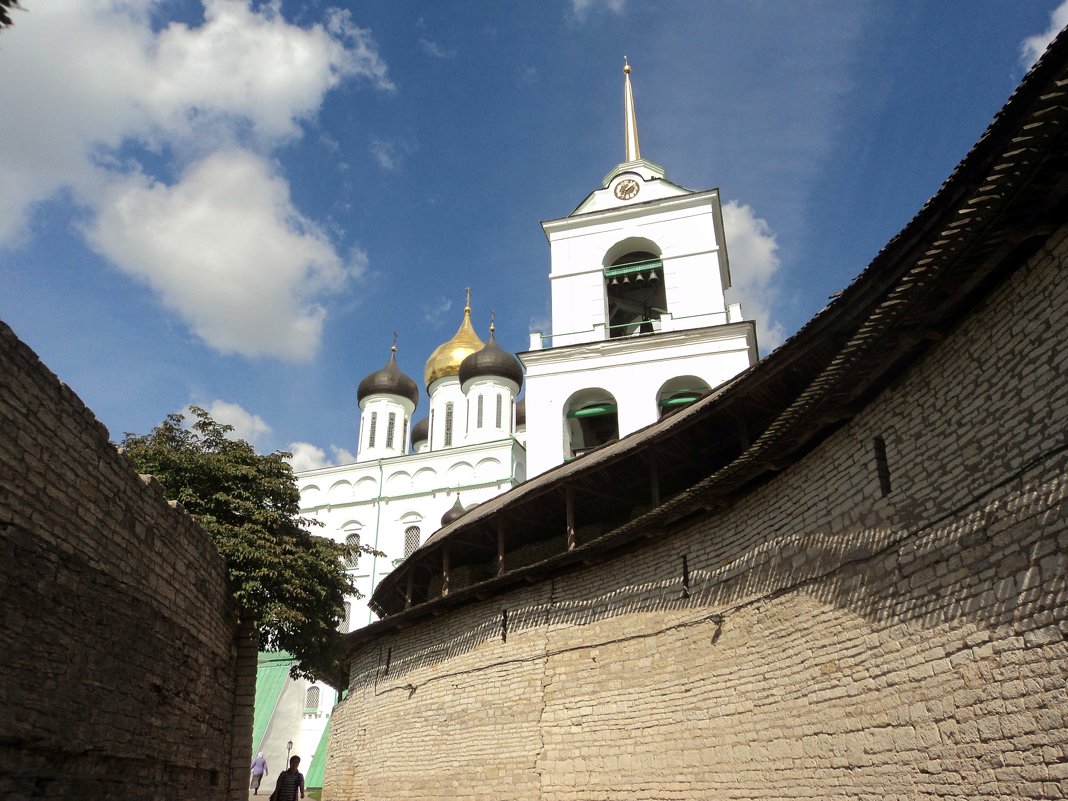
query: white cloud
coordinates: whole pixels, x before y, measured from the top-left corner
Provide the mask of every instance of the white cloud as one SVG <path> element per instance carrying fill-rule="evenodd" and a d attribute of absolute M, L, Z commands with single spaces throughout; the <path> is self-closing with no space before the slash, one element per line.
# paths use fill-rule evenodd
<path fill-rule="evenodd" d="M 437 326 L 441 323 L 444 316 L 452 307 L 452 300 L 443 296 L 434 303 L 423 306 L 424 320 L 433 326 Z"/>
<path fill-rule="evenodd" d="M 369 31 L 355 27 L 347 11 L 329 10 L 320 24 L 303 27 L 285 21 L 276 2 L 252 6 L 248 0 L 204 0 L 204 22 L 194 27 L 173 22 L 154 32 L 151 17 L 160 10 L 156 0 L 59 0 L 34 6 L 2 40 L 0 71 L 19 79 L 0 82 L 0 244 L 12 247 L 27 236 L 31 207 L 68 188 L 95 220 L 85 226 L 100 251 L 159 290 L 164 304 L 180 313 L 206 342 L 222 351 L 304 357 L 315 347 L 324 312 L 309 296 L 343 289 L 339 258 L 324 235 L 291 207 L 285 181 L 262 160 L 270 150 L 301 135 L 301 122 L 316 115 L 327 92 L 348 78 L 361 78 L 382 92 L 394 89 Z M 271 242 L 284 244 L 282 256 L 263 272 L 219 263 L 209 271 L 206 260 L 232 257 L 240 236 L 227 225 L 247 214 L 252 218 L 243 233 L 266 233 Z M 208 188 L 204 171 L 226 173 L 219 159 L 236 155 L 241 179 L 229 187 L 267 187 L 269 199 Z M 181 183 L 167 188 L 121 149 L 128 144 L 150 149 L 170 171 L 184 173 Z M 170 256 L 149 244 L 151 224 L 162 225 L 166 234 L 188 236 Z M 208 273 L 225 275 L 218 298 L 205 292 Z M 277 310 L 284 314 L 279 333 L 267 332 L 262 319 Z M 247 313 L 250 303 L 269 300 L 258 319 Z M 310 276 L 315 287 L 308 293 L 294 276 Z M 236 315 L 229 323 L 222 319 L 220 306 L 231 306 Z M 260 165 L 250 167 L 249 149 L 260 154 Z M 127 222 L 135 229 L 124 234 L 114 227 Z M 173 223 L 161 216 L 164 210 L 179 214 Z M 204 228 L 190 228 L 193 221 L 208 221 Z M 253 340 L 266 333 L 269 339 L 257 346 Z M 209 305 L 201 314 L 196 305 L 206 299 Z M 130 259 L 149 257 L 144 265 Z"/>
<path fill-rule="evenodd" d="M 293 456 L 288 460 L 294 471 L 298 472 L 331 466 L 331 462 L 327 458 L 324 450 L 310 443 L 298 441 L 289 444 L 288 449 Z"/>
<path fill-rule="evenodd" d="M 349 464 L 355 462 L 355 456 L 348 450 L 333 445 L 329 446 L 333 455 L 333 460 L 327 458 L 326 453 L 323 449 L 310 443 L 298 441 L 290 443 L 288 448 L 292 456 L 289 461 L 294 471 L 298 472 L 341 464 Z"/>
<path fill-rule="evenodd" d="M 1027 67 L 1033 65 L 1043 53 L 1055 37 L 1068 23 L 1068 0 L 1065 0 L 1051 12 L 1050 25 L 1046 32 L 1026 38 L 1021 45 L 1021 62 Z"/>
<path fill-rule="evenodd" d="M 622 14 L 625 7 L 625 0 L 572 0 L 572 11 L 575 18 L 579 20 L 585 20 L 589 13 L 602 10 L 617 14 Z"/>
<path fill-rule="evenodd" d="M 199 337 L 217 350 L 250 355 L 274 355 L 293 360 L 309 359 L 317 347 L 326 311 L 317 300 L 325 294 L 343 289 L 349 276 L 362 267 L 345 265 L 321 230 L 292 207 L 286 182 L 273 173 L 267 160 L 247 151 L 235 150 L 214 154 L 195 164 L 172 187 L 138 174 L 115 179 L 97 198 L 98 216 L 85 230 L 90 244 L 126 272 L 153 287 L 167 307 L 182 315 Z"/>
<path fill-rule="evenodd" d="M 425 38 L 419 38 L 419 44 L 424 53 L 438 59 L 451 59 L 456 55 L 456 51 L 448 49 L 433 41 Z"/>
<path fill-rule="evenodd" d="M 206 410 L 217 423 L 233 426 L 232 437 L 242 439 L 255 445 L 264 435 L 271 433 L 271 427 L 259 416 L 249 412 L 238 404 L 215 399 L 209 404 Z"/>
<path fill-rule="evenodd" d="M 778 292 L 772 281 L 780 266 L 776 237 L 765 220 L 757 217 L 750 206 L 731 201 L 723 205 L 724 227 L 727 233 L 727 247 L 731 268 L 732 288 L 729 292 L 729 302 L 740 302 L 744 318 L 756 320 L 762 350 L 772 350 L 784 340 L 784 326 L 773 318 L 773 308 Z"/>
<path fill-rule="evenodd" d="M 246 3 L 229 0 L 205 0 L 205 23 L 195 29 L 175 22 L 160 32 L 146 72 L 147 84 L 142 99 L 153 121 L 170 137 L 191 136 L 250 122 L 255 135 L 269 139 L 296 137 L 300 132 L 297 121 L 316 113 L 326 92 L 351 75 L 367 78 L 380 89 L 394 89 L 368 31 L 354 27 L 347 12 L 332 11 L 325 24 L 304 28 L 288 24 L 271 4 L 252 12 Z"/>
<path fill-rule="evenodd" d="M 356 459 L 355 455 L 346 449 L 331 445 L 330 447 L 333 455 L 335 464 L 347 464 L 354 463 Z"/>
<path fill-rule="evenodd" d="M 391 171 L 398 170 L 406 158 L 418 149 L 414 144 L 403 141 L 389 141 L 376 139 L 369 145 L 369 150 L 372 156 L 383 169 Z"/>

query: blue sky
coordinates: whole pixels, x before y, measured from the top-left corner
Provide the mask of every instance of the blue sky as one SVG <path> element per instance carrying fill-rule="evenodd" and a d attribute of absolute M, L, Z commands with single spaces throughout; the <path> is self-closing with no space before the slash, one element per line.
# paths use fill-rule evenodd
<path fill-rule="evenodd" d="M 465 286 L 472 287 L 475 325 L 484 337 L 493 307 L 503 347 L 524 350 L 531 330 L 548 330 L 548 252 L 538 221 L 567 215 L 623 156 L 622 64 L 624 53 L 631 60 L 643 156 L 666 167 L 670 179 L 692 189 L 721 188 L 736 297 L 757 323 L 765 352 L 791 334 L 853 278 L 939 187 L 1020 81 L 1038 48 L 1068 21 L 1068 2 L 861 2 L 562 0 L 531 2 L 316 2 L 25 0 L 13 27 L 0 35 L 0 316 L 77 392 L 118 440 L 124 431 L 143 432 L 191 402 L 210 408 L 263 450 L 294 449 L 302 467 L 352 458 L 358 423 L 355 388 L 361 378 L 384 363 L 397 330 L 400 367 L 419 381 L 429 351 L 453 334 L 461 318 Z"/>

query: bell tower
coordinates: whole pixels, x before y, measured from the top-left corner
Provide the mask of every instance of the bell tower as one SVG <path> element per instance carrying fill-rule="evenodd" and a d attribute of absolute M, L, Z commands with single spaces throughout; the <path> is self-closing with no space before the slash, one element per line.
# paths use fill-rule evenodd
<path fill-rule="evenodd" d="M 570 215 L 541 224 L 549 243 L 552 333 L 532 333 L 529 351 L 519 355 L 527 371 L 527 417 L 529 429 L 547 433 L 528 442 L 528 475 L 535 475 L 649 424 L 673 409 L 685 405 L 754 363 L 757 358 L 755 323 L 744 320 L 738 304 L 727 305 L 724 294 L 731 283 L 718 189 L 694 192 L 668 180 L 665 168 L 641 157 L 630 64 L 624 63 L 624 160 L 606 175 L 600 187 L 589 194 Z"/>

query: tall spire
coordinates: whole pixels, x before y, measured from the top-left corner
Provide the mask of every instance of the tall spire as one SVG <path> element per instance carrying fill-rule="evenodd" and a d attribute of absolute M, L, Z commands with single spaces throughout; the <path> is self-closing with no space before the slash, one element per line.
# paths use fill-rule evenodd
<path fill-rule="evenodd" d="M 625 55 L 624 73 L 625 77 L 625 120 L 626 162 L 638 161 L 641 157 L 640 153 L 635 109 L 630 74 L 631 68 Z"/>

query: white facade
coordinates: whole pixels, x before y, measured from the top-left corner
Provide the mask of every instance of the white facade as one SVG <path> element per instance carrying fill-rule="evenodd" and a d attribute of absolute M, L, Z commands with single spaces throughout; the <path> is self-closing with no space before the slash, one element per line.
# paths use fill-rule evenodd
<path fill-rule="evenodd" d="M 378 582 L 440 526 L 441 516 L 454 505 L 458 493 L 464 508 L 481 503 L 526 480 L 524 449 L 510 434 L 494 440 L 302 472 L 298 476 L 303 514 L 325 524 L 318 531 L 339 541 L 359 542 L 385 554 L 381 557 L 364 555 L 350 569 L 362 598 L 349 598 L 347 629 L 358 628 L 374 620 L 365 602 Z M 460 397 L 457 421 L 462 425 L 465 400 Z"/>
<path fill-rule="evenodd" d="M 529 431 L 528 474 L 534 476 L 613 438 L 626 435 L 656 421 L 662 413 L 731 378 L 757 361 L 755 325 L 742 319 L 740 306 L 725 303 L 730 277 L 718 190 L 692 192 L 667 181 L 661 167 L 639 159 L 619 165 L 569 217 L 542 223 L 550 246 L 553 332 L 531 334 L 530 350 L 520 356 L 526 370 L 527 423 Z"/>
<path fill-rule="evenodd" d="M 408 399 L 384 394 L 376 394 L 365 398 L 361 404 L 361 418 L 360 435 L 358 443 L 357 461 L 362 462 L 405 455 L 407 451 L 408 432 L 410 427 L 411 415 L 415 407 Z"/>

